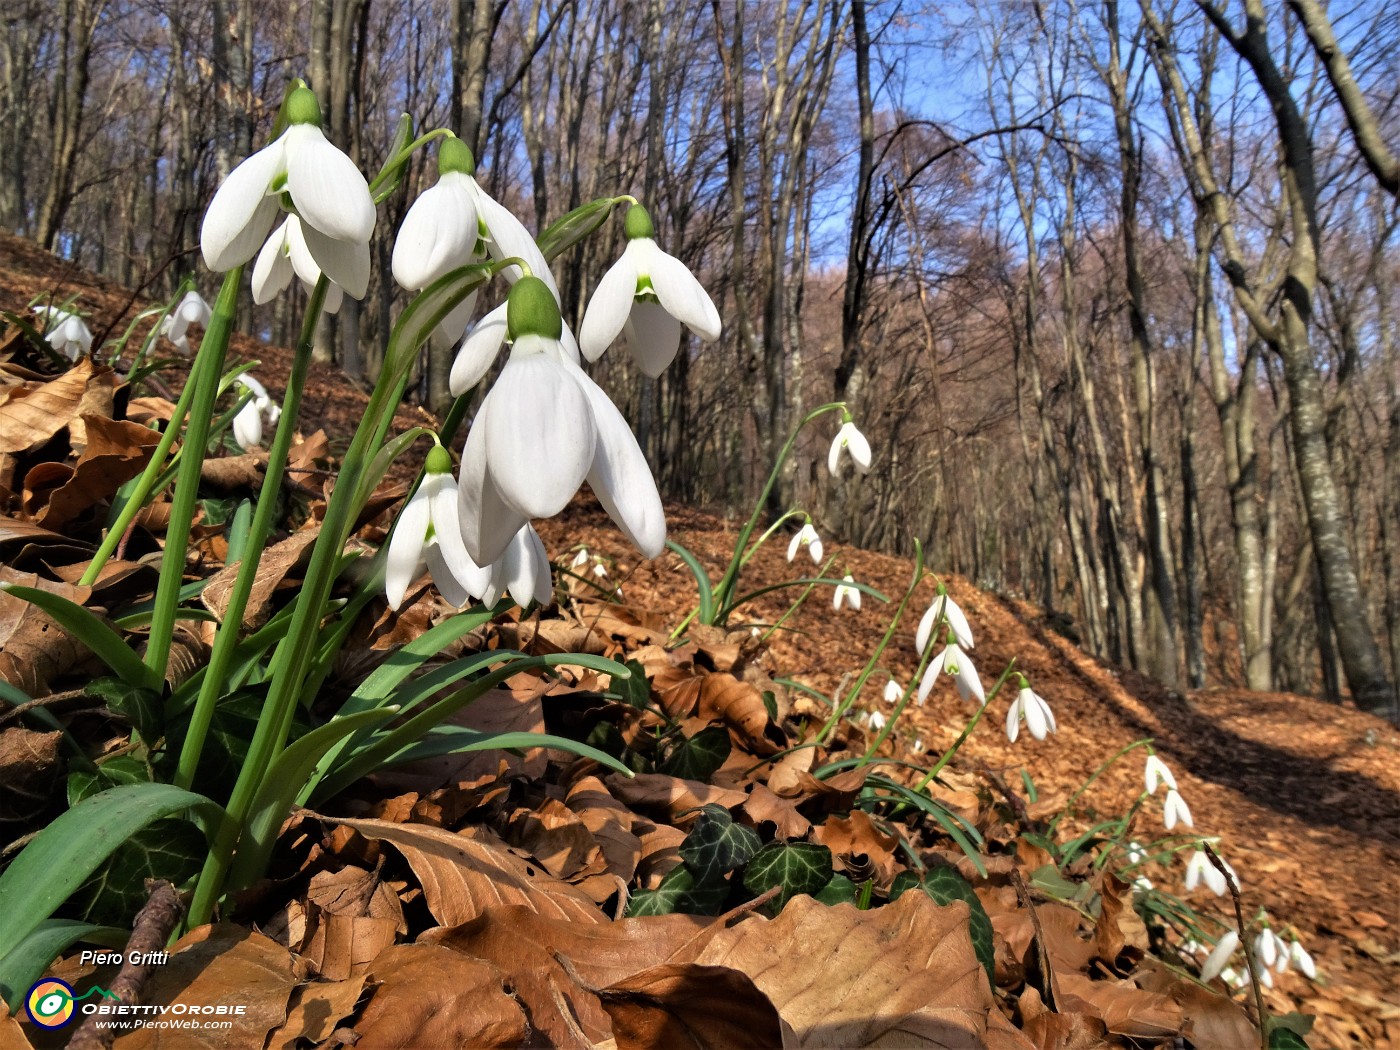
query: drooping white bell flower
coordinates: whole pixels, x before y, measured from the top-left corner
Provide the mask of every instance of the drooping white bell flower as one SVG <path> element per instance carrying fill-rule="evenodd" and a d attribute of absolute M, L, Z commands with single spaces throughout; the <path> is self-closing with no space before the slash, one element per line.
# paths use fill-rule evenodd
<path fill-rule="evenodd" d="M 473 561 L 463 545 L 459 521 L 457 484 L 451 473 L 451 460 L 445 449 L 435 446 L 428 455 L 422 482 L 404 507 L 389 543 L 385 580 L 386 597 L 391 608 L 398 608 L 412 582 L 426 565 L 438 590 L 449 604 L 460 607 L 487 590 L 491 574 Z"/>
<path fill-rule="evenodd" d="M 502 303 L 484 315 L 470 327 L 454 359 L 449 376 L 449 389 L 453 396 L 460 396 L 480 382 L 490 369 L 506 340 L 507 319 L 507 303 Z M 563 325 L 559 339 L 560 348 L 564 356 L 576 365 L 580 359 L 577 341 L 568 325 Z"/>
<path fill-rule="evenodd" d="M 848 574 L 843 577 L 844 582 L 835 587 L 833 597 L 833 609 L 839 611 L 844 604 L 849 604 L 853 610 L 859 611 L 861 607 L 861 592 L 855 586 L 851 586 L 854 582 L 853 577 Z"/>
<path fill-rule="evenodd" d="M 1034 738 L 1041 741 L 1045 740 L 1048 733 L 1056 732 L 1057 728 L 1053 714 L 1047 702 L 1031 689 L 1024 676 L 1018 676 L 1020 684 L 1018 695 L 1011 705 L 1007 715 L 1006 730 L 1009 741 L 1015 742 L 1019 734 L 1020 723 L 1023 717 L 1028 729 Z"/>
<path fill-rule="evenodd" d="M 1135 865 L 1140 864 L 1147 860 L 1149 856 L 1144 846 L 1136 840 L 1132 840 L 1128 842 L 1125 850 L 1126 856 L 1130 864 Z"/>
<path fill-rule="evenodd" d="M 916 633 L 916 650 L 923 654 L 940 622 L 946 623 L 953 633 L 959 645 L 964 649 L 974 649 L 973 638 L 969 623 L 963 611 L 947 592 L 945 585 L 939 584 L 935 598 L 922 617 Z"/>
<path fill-rule="evenodd" d="M 1269 926 L 1265 925 L 1254 939 L 1253 946 L 1255 954 L 1261 961 L 1264 967 L 1274 967 L 1280 953 L 1281 943 Z"/>
<path fill-rule="evenodd" d="M 1188 892 L 1192 891 L 1202 882 L 1217 896 L 1223 896 L 1228 890 L 1228 884 L 1224 873 L 1215 868 L 1204 850 L 1196 850 L 1187 862 L 1185 877 L 1185 887 Z"/>
<path fill-rule="evenodd" d="M 986 704 L 986 694 L 972 661 L 961 649 L 957 641 L 950 638 L 945 649 L 931 661 L 921 681 L 918 694 L 918 702 L 922 706 L 941 674 L 946 673 L 953 678 L 961 698 L 965 701 L 975 698 L 979 703 Z"/>
<path fill-rule="evenodd" d="M 1240 945 L 1240 940 L 1237 930 L 1228 930 L 1219 940 L 1206 959 L 1201 969 L 1201 977 L 1202 981 L 1208 982 L 1221 973 L 1226 964 Z"/>
<path fill-rule="evenodd" d="M 629 241 L 620 259 L 604 274 L 587 306 L 579 333 L 580 350 L 589 361 L 596 361 L 620 334 L 625 334 L 631 354 L 644 374 L 657 378 L 678 354 L 682 323 L 707 343 L 717 340 L 721 331 L 721 320 L 712 300 L 684 263 L 660 249 L 654 239 L 654 228 L 648 212 L 640 205 L 632 205 L 625 218 L 625 232 Z"/>
<path fill-rule="evenodd" d="M 900 699 L 903 694 L 903 689 L 897 681 L 891 678 L 886 684 L 883 695 L 886 702 L 892 704 L 896 703 Z"/>
<path fill-rule="evenodd" d="M 867 473 L 871 464 L 871 450 L 867 439 L 855 425 L 847 412 L 842 424 L 832 442 L 829 450 L 827 463 L 830 476 L 835 477 L 839 474 L 840 453 L 844 450 L 848 451 L 857 471 L 862 475 Z"/>
<path fill-rule="evenodd" d="M 192 351 L 188 341 L 188 330 L 190 325 L 195 324 L 204 327 L 208 326 L 212 317 L 212 312 L 208 304 L 196 290 L 190 289 L 180 302 L 161 322 L 161 334 L 171 342 L 179 353 L 187 355 Z"/>
<path fill-rule="evenodd" d="M 1287 956 L 1292 965 L 1310 979 L 1315 979 L 1317 975 L 1316 965 L 1312 957 L 1295 937 L 1289 944 Z"/>
<path fill-rule="evenodd" d="M 216 272 L 227 271 L 250 260 L 265 241 L 283 205 L 300 217 L 306 247 L 319 269 L 356 300 L 366 294 L 369 272 L 367 244 L 376 222 L 375 206 L 365 179 L 348 156 L 327 141 L 321 129 L 320 107 L 313 92 L 300 86 L 290 93 L 285 109 L 288 125 L 281 136 L 240 163 L 220 185 L 205 215 L 201 231 L 201 247 L 206 264 Z"/>
<path fill-rule="evenodd" d="M 887 719 L 885 715 L 879 711 L 869 712 L 867 718 L 868 724 L 872 730 L 879 731 L 883 729 L 887 724 Z"/>
<path fill-rule="evenodd" d="M 236 378 L 235 383 L 253 395 L 235 415 L 232 424 L 234 440 L 244 451 L 262 445 L 265 426 L 270 427 L 275 426 L 280 418 L 281 408 L 269 395 L 265 387 L 250 374 L 244 373 Z"/>
<path fill-rule="evenodd" d="M 646 558 L 656 557 L 664 549 L 666 529 L 663 507 L 647 462 L 624 418 L 604 392 L 572 361 L 561 344 L 562 323 L 553 293 L 539 278 L 525 277 L 510 290 L 508 320 L 513 340 L 510 359 L 482 404 L 469 431 L 462 458 L 462 522 L 465 544 L 479 564 L 496 561 L 528 519 L 553 516 L 563 509 L 585 479 L 618 527 Z"/>
<path fill-rule="evenodd" d="M 85 322 L 75 314 L 55 307 L 42 306 L 34 308 L 36 314 L 44 323 L 44 338 L 56 352 L 75 362 L 90 351 L 93 337 Z"/>
<path fill-rule="evenodd" d="M 1154 888 L 1153 882 L 1145 876 L 1137 876 L 1131 885 L 1133 890 L 1139 893 L 1144 893 L 1150 891 Z"/>
<path fill-rule="evenodd" d="M 489 581 L 481 596 L 484 604 L 492 607 L 506 594 L 523 609 L 529 606 L 532 601 L 542 606 L 550 604 L 553 593 L 551 566 L 541 540 L 532 526 L 526 524 L 517 531 L 501 556 L 489 566 Z"/>
<path fill-rule="evenodd" d="M 300 281 L 309 294 L 321 277 L 322 272 L 308 249 L 304 236 L 304 224 L 294 215 L 290 215 L 272 233 L 259 253 L 255 264 L 251 283 L 254 302 L 260 305 L 270 301 L 287 288 L 294 274 Z M 328 286 L 322 310 L 328 314 L 336 314 L 342 305 L 344 293 L 340 285 L 331 279 Z M 369 263 L 368 246 L 364 245 L 364 262 L 367 269 Z"/>
<path fill-rule="evenodd" d="M 1148 794 L 1154 794 L 1159 784 L 1164 784 L 1170 789 L 1177 789 L 1177 783 L 1174 776 L 1162 760 L 1154 753 L 1149 753 L 1145 763 L 1144 776 L 1145 786 Z"/>
<path fill-rule="evenodd" d="M 788 546 L 786 555 L 787 561 L 791 563 L 800 549 L 805 545 L 808 549 L 813 564 L 820 565 L 823 555 L 823 544 L 817 532 L 809 521 L 793 536 Z"/>
<path fill-rule="evenodd" d="M 575 569 L 579 569 L 588 564 L 590 556 L 587 547 L 581 547 L 571 562 L 571 567 Z"/>
<path fill-rule="evenodd" d="M 1194 827 L 1192 816 L 1188 806 L 1182 797 L 1175 788 L 1169 788 L 1166 794 L 1163 806 L 1163 822 L 1166 830 L 1171 831 L 1179 822 L 1189 829 Z"/>

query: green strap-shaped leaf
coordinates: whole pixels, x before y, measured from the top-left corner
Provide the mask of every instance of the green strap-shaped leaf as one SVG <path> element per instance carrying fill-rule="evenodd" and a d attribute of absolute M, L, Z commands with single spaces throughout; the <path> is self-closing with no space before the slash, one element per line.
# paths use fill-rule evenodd
<path fill-rule="evenodd" d="M 732 814 L 722 806 L 712 803 L 703 806 L 699 818 L 679 849 L 682 859 L 700 881 L 705 882 L 721 878 L 727 873 L 747 863 L 760 849 L 762 843 L 754 829 L 734 823 Z"/>
<path fill-rule="evenodd" d="M 776 913 L 793 897 L 800 894 L 816 895 L 831 881 L 833 874 L 831 851 L 827 847 L 811 843 L 775 841 L 767 845 L 754 856 L 745 869 L 743 884 L 755 894 L 760 894 L 775 886 L 781 887 L 778 897 L 771 903 L 771 910 Z"/>
<path fill-rule="evenodd" d="M 713 586 L 706 572 L 696 556 L 686 548 L 672 540 L 668 540 L 666 544 L 667 548 L 678 555 L 690 570 L 697 584 L 699 606 L 697 613 L 699 621 L 703 624 L 713 623 L 714 608 Z"/>
<path fill-rule="evenodd" d="M 122 843 L 142 828 L 165 817 L 187 814 L 207 832 L 221 809 L 208 798 L 166 784 L 146 783 L 116 787 L 92 796 L 60 815 L 30 841 L 0 877 L 0 955 L 5 957 L 41 925 Z"/>
<path fill-rule="evenodd" d="M 660 767 L 660 772 L 680 778 L 705 782 L 724 764 L 731 752 L 731 743 L 728 729 L 717 726 L 711 726 L 701 730 L 675 748 Z M 647 681 L 642 678 L 643 687 Z"/>
<path fill-rule="evenodd" d="M 21 999 L 56 957 L 80 940 L 116 948 L 124 946 L 130 932 L 115 927 L 103 926 L 74 920 L 50 918 L 43 921 L 0 960 L 0 994 L 13 1014 L 18 1010 Z"/>
<path fill-rule="evenodd" d="M 162 685 L 136 654 L 112 628 L 89 610 L 59 595 L 40 589 L 11 584 L 0 585 L 13 596 L 34 604 L 61 625 L 74 639 L 83 643 L 116 675 L 128 684 L 158 691 Z"/>

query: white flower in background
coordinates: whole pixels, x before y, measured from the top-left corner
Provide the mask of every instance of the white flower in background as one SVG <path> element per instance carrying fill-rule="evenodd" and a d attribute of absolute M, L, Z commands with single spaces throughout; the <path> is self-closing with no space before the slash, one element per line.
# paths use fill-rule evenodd
<path fill-rule="evenodd" d="M 187 335 L 189 326 L 194 324 L 204 328 L 208 326 L 212 317 L 212 312 L 208 304 L 196 290 L 190 289 L 174 309 L 161 321 L 161 334 L 167 338 L 181 354 L 188 355 L 191 351 Z"/>
<path fill-rule="evenodd" d="M 35 313 L 44 323 L 44 338 L 54 350 L 71 361 L 75 362 L 90 351 L 93 337 L 85 322 L 75 314 L 53 307 L 42 306 L 34 308 Z"/>
<path fill-rule="evenodd" d="M 1144 775 L 1146 791 L 1154 795 L 1159 783 L 1164 784 L 1170 789 L 1175 790 L 1177 786 L 1177 782 L 1169 769 L 1155 753 L 1149 753 L 1145 765 Z"/>
<path fill-rule="evenodd" d="M 710 297 L 685 265 L 659 248 L 654 239 L 654 228 L 646 208 L 633 204 L 625 217 L 625 232 L 629 241 L 621 257 L 603 276 L 587 306 L 579 331 L 579 347 L 588 361 L 596 361 L 620 333 L 625 333 L 630 352 L 643 373 L 658 378 L 678 353 L 682 323 L 707 343 L 715 341 L 721 333 L 721 320 Z"/>
<path fill-rule="evenodd" d="M 488 588 L 489 571 L 474 563 L 463 544 L 459 525 L 457 484 L 451 473 L 451 460 L 445 449 L 435 445 L 428 455 L 422 483 L 408 501 L 399 517 L 388 547 L 385 583 L 386 595 L 391 608 L 398 609 L 408 588 L 426 563 L 435 585 L 449 604 L 460 607 Z"/>
<path fill-rule="evenodd" d="M 606 579 L 608 576 L 608 572 L 606 568 L 603 564 L 599 563 L 593 568 L 593 575 L 600 579 Z"/>
<path fill-rule="evenodd" d="M 251 375 L 244 373 L 234 381 L 252 396 L 235 415 L 232 424 L 234 440 L 244 450 L 261 446 L 265 427 L 274 427 L 280 418 L 281 408 L 269 395 L 265 387 Z"/>
<path fill-rule="evenodd" d="M 1256 936 L 1253 943 L 1253 947 L 1256 957 L 1259 958 L 1265 968 L 1274 966 L 1278 960 L 1282 946 L 1281 942 L 1266 924 Z"/>
<path fill-rule="evenodd" d="M 497 561 L 530 518 L 550 517 L 562 510 L 585 480 L 618 527 L 646 558 L 656 557 L 664 549 L 666 529 L 663 507 L 648 465 L 625 419 L 604 392 L 570 359 L 560 344 L 562 325 L 553 291 L 537 277 L 518 280 L 510 292 L 508 317 L 513 339 L 510 358 L 475 416 L 463 450 L 461 474 L 461 519 L 465 545 L 479 565 Z"/>
<path fill-rule="evenodd" d="M 578 569 L 588 564 L 590 555 L 586 547 L 581 547 L 571 562 L 571 568 Z"/>
<path fill-rule="evenodd" d="M 1194 939 L 1189 939 L 1180 946 L 1180 952 L 1184 954 L 1200 955 L 1205 951 L 1205 947 Z"/>
<path fill-rule="evenodd" d="M 924 749 L 924 742 L 922 737 L 917 737 L 912 745 L 912 749 L 916 754 L 923 753 Z"/>
<path fill-rule="evenodd" d="M 827 462 L 829 473 L 832 477 L 838 476 L 841 450 L 848 450 L 857 471 L 861 474 L 867 474 L 871 463 L 871 451 L 868 441 L 850 418 L 849 414 L 845 414 L 844 420 L 830 446 Z"/>
<path fill-rule="evenodd" d="M 1315 979 L 1317 974 L 1315 963 L 1311 956 L 1295 937 L 1289 944 L 1287 958 L 1294 967 L 1310 979 Z"/>
<path fill-rule="evenodd" d="M 956 602 L 948 595 L 944 586 L 940 583 L 936 596 L 923 616 L 918 627 L 916 635 L 916 650 L 921 654 L 925 651 L 938 625 L 945 622 L 952 631 L 959 645 L 964 649 L 970 649 L 974 647 L 970 626 L 963 612 Z"/>
<path fill-rule="evenodd" d="M 903 687 L 895 680 L 891 678 L 887 683 L 884 689 L 883 695 L 886 702 L 892 704 L 896 703 L 900 699 L 903 694 Z"/>
<path fill-rule="evenodd" d="M 958 692 L 964 701 L 975 697 L 979 703 L 986 704 L 985 691 L 970 658 L 962 652 L 957 642 L 950 640 L 945 649 L 933 659 L 926 670 L 919 687 L 918 701 L 921 706 L 933 688 L 940 674 L 945 672 L 954 678 Z"/>
<path fill-rule="evenodd" d="M 1154 885 L 1151 880 L 1144 876 L 1135 877 L 1131 887 L 1138 893 L 1144 893 L 1153 889 Z"/>
<path fill-rule="evenodd" d="M 791 563 L 800 549 L 804 546 L 808 547 L 809 554 L 813 563 L 818 565 L 822 562 L 823 548 L 822 541 L 809 520 L 791 539 L 786 554 L 787 561 Z"/>
<path fill-rule="evenodd" d="M 300 221 L 306 248 L 320 270 L 356 300 L 365 296 L 369 277 L 368 242 L 376 221 L 375 206 L 365 179 L 348 156 L 327 141 L 321 130 L 320 106 L 311 90 L 300 86 L 290 93 L 284 110 L 289 124 L 281 136 L 240 163 L 221 184 L 204 216 L 200 243 L 205 261 L 212 271 L 223 272 L 249 261 L 265 242 L 286 196 Z"/>
<path fill-rule="evenodd" d="M 861 607 L 861 592 L 855 587 L 853 577 L 848 574 L 843 577 L 844 583 L 836 585 L 833 596 L 833 609 L 839 611 L 843 604 L 849 604 L 852 609 L 858 611 Z"/>
<path fill-rule="evenodd" d="M 875 711 L 868 714 L 867 719 L 869 725 L 872 730 L 879 731 L 883 729 L 887 724 L 887 717 L 879 711 Z"/>
<path fill-rule="evenodd" d="M 1240 939 L 1236 930 L 1228 930 L 1219 940 L 1214 948 L 1207 957 L 1202 967 L 1200 976 L 1203 981 L 1208 982 L 1216 976 L 1220 975 L 1226 964 L 1240 945 Z"/>
<path fill-rule="evenodd" d="M 1048 734 L 1056 732 L 1057 728 L 1053 714 L 1047 702 L 1030 688 L 1026 678 L 1018 675 L 1020 686 L 1017 698 L 1013 701 L 1008 712 L 1006 724 L 1006 731 L 1009 741 L 1015 742 L 1019 734 L 1020 722 L 1023 717 L 1029 731 L 1036 740 L 1045 740 Z"/>
<path fill-rule="evenodd" d="M 1173 829 L 1178 822 L 1189 828 L 1194 828 L 1192 816 L 1188 806 L 1182 797 L 1174 787 L 1167 791 L 1163 806 L 1163 817 L 1164 827 L 1169 831 Z"/>
<path fill-rule="evenodd" d="M 1127 844 L 1126 851 L 1126 855 L 1129 863 L 1134 865 L 1142 863 L 1148 859 L 1148 855 L 1144 846 L 1136 840 L 1132 840 Z"/>
<path fill-rule="evenodd" d="M 523 609 L 533 601 L 543 606 L 549 604 L 553 595 L 551 567 L 541 540 L 532 526 L 525 524 L 511 539 L 500 558 L 496 559 L 489 568 L 489 581 L 481 596 L 484 605 L 493 606 L 506 594 Z"/>
<path fill-rule="evenodd" d="M 1215 868 L 1204 850 L 1196 850 L 1187 862 L 1185 877 L 1185 887 L 1188 892 L 1192 891 L 1202 882 L 1217 896 L 1223 896 L 1229 889 L 1224 873 Z"/>
<path fill-rule="evenodd" d="M 259 305 L 269 302 L 286 289 L 295 274 L 309 294 L 323 274 L 304 239 L 304 224 L 294 215 L 290 215 L 272 233 L 257 256 L 253 271 L 251 285 L 254 302 Z M 340 285 L 332 279 L 328 286 L 322 310 L 328 314 L 336 314 L 342 305 L 344 292 Z M 365 259 L 368 266 L 368 249 L 365 245 Z"/>

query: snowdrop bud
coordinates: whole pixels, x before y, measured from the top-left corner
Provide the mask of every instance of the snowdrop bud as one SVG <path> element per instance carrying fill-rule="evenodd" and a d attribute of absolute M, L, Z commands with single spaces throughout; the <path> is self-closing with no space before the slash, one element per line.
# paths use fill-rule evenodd
<path fill-rule="evenodd" d="M 833 440 L 829 450 L 827 462 L 829 473 L 833 478 L 839 475 L 840 452 L 847 449 L 858 472 L 864 474 L 868 472 L 871 461 L 871 451 L 868 441 L 855 425 L 848 415 Z"/>
<path fill-rule="evenodd" d="M 1126 855 L 1130 864 L 1139 864 L 1145 861 L 1149 857 L 1143 845 L 1135 840 L 1131 840 L 1126 847 Z"/>
<path fill-rule="evenodd" d="M 1240 940 L 1237 931 L 1229 930 L 1220 938 L 1215 947 L 1208 956 L 1201 970 L 1201 977 L 1203 981 L 1209 981 L 1221 973 L 1225 965 L 1233 954 L 1239 948 Z"/>
<path fill-rule="evenodd" d="M 903 689 L 895 679 L 890 679 L 886 684 L 883 695 L 886 702 L 892 704 L 896 703 L 903 694 Z"/>
<path fill-rule="evenodd" d="M 255 399 L 251 399 L 235 414 L 232 424 L 233 437 L 238 446 L 245 450 L 261 446 L 263 433 L 262 416 Z"/>
<path fill-rule="evenodd" d="M 1149 753 L 1145 765 L 1144 776 L 1146 789 L 1149 794 L 1154 794 L 1159 784 L 1164 784 L 1170 789 L 1177 789 L 1177 783 L 1171 772 L 1162 760 L 1154 753 Z"/>
<path fill-rule="evenodd" d="M 1265 967 L 1272 967 L 1277 961 L 1279 954 L 1279 941 L 1268 926 L 1264 926 L 1253 942 L 1254 951 Z"/>
<path fill-rule="evenodd" d="M 1135 878 L 1132 884 L 1132 888 L 1139 893 L 1147 892 L 1154 888 L 1152 881 L 1145 876 L 1140 876 Z"/>
<path fill-rule="evenodd" d="M 602 580 L 608 576 L 608 572 L 604 565 L 600 564 L 595 565 L 593 571 L 593 575 Z"/>

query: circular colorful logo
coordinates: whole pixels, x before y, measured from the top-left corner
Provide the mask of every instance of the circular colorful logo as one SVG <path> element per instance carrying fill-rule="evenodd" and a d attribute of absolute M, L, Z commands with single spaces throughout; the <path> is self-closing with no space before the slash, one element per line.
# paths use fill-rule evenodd
<path fill-rule="evenodd" d="M 72 1020 L 75 1012 L 73 988 L 64 981 L 52 978 L 45 978 L 32 986 L 26 998 L 26 1006 L 31 1021 L 38 1026 L 49 1029 L 62 1028 Z"/>

